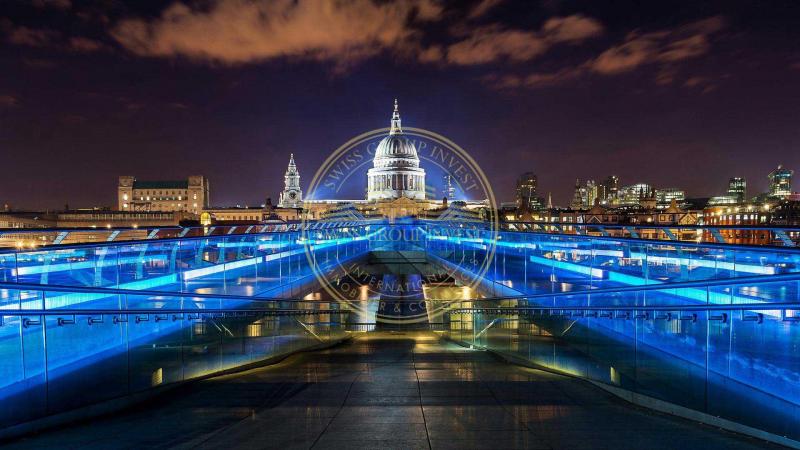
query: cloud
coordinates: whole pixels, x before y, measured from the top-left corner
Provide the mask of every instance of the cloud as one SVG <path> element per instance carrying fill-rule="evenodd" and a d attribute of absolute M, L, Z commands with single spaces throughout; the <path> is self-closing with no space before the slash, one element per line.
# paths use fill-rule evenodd
<path fill-rule="evenodd" d="M 471 65 L 484 64 L 504 59 L 514 62 L 528 61 L 544 53 L 554 45 L 561 43 L 577 43 L 589 38 L 597 36 L 603 33 L 603 27 L 597 20 L 578 15 L 553 18 L 547 20 L 540 31 L 505 30 L 497 25 L 486 26 L 475 29 L 468 33 L 466 38 L 449 46 L 446 59 L 450 63 L 460 65 Z M 463 27 L 455 29 L 460 32 L 464 31 Z"/>
<path fill-rule="evenodd" d="M 541 88 L 557 85 L 580 77 L 584 72 L 583 67 L 571 67 L 552 72 L 536 72 L 525 75 L 507 75 L 491 74 L 483 79 L 493 88 L 499 90 L 526 88 L 530 89 Z"/>
<path fill-rule="evenodd" d="M 46 29 L 37 29 L 20 26 L 14 26 L 10 24 L 6 24 L 7 32 L 7 41 L 16 45 L 24 45 L 32 47 L 43 47 L 51 45 L 54 41 L 60 38 L 61 33 L 57 31 Z"/>
<path fill-rule="evenodd" d="M 481 0 L 470 10 L 467 16 L 468 19 L 475 19 L 484 15 L 491 9 L 498 5 L 503 0 Z"/>
<path fill-rule="evenodd" d="M 63 10 L 71 9 L 72 4 L 71 0 L 30 0 L 32 6 L 40 9 L 51 8 Z"/>
<path fill-rule="evenodd" d="M 578 42 L 601 35 L 604 29 L 601 23 L 594 19 L 579 15 L 571 15 L 573 16 L 552 18 L 546 21 L 541 30 L 550 42 Z"/>
<path fill-rule="evenodd" d="M 442 62 L 444 59 L 444 51 L 442 47 L 438 45 L 434 45 L 426 49 L 419 49 L 417 56 L 419 61 L 425 63 L 431 63 Z"/>
<path fill-rule="evenodd" d="M 19 101 L 17 97 L 12 95 L 7 94 L 3 94 L 1 95 L 0 96 L 0 107 L 13 107 L 18 105 Z"/>
<path fill-rule="evenodd" d="M 656 84 L 663 86 L 672 84 L 675 80 L 677 75 L 677 71 L 672 68 L 664 68 L 657 73 L 655 79 Z"/>
<path fill-rule="evenodd" d="M 39 29 L 22 26 L 16 26 L 7 21 L 1 24 L 7 36 L 6 39 L 11 44 L 40 48 L 57 48 L 80 52 L 91 52 L 108 49 L 106 45 L 98 41 L 83 37 L 73 37 L 66 39 L 61 32 L 49 29 Z"/>
<path fill-rule="evenodd" d="M 655 34 L 651 33 L 646 35 L 630 37 L 624 43 L 611 47 L 599 55 L 590 65 L 591 69 L 596 72 L 607 75 L 611 75 L 629 71 L 652 60 L 658 52 L 657 42 L 651 37 Z"/>
<path fill-rule="evenodd" d="M 551 72 L 534 72 L 526 74 L 499 75 L 494 74 L 484 78 L 485 82 L 495 89 L 536 88 L 551 86 L 574 80 L 593 73 L 605 76 L 614 76 L 632 71 L 640 67 L 650 65 L 659 68 L 654 81 L 659 85 L 668 85 L 674 83 L 677 78 L 676 64 L 682 61 L 702 56 L 710 51 L 712 35 L 724 29 L 725 23 L 723 18 L 715 16 L 681 26 L 671 30 L 663 30 L 645 33 L 638 31 L 630 32 L 622 42 L 614 45 L 589 60 Z M 549 37 L 549 43 L 561 41 L 574 42 L 602 34 L 602 28 L 584 20 L 594 21 L 577 15 L 565 18 L 556 18 L 548 20 L 543 27 L 540 35 Z M 706 78 L 694 77 L 683 82 L 683 87 L 701 89 L 704 94 L 711 91 L 717 87 Z"/>
<path fill-rule="evenodd" d="M 98 41 L 83 37 L 74 37 L 69 39 L 68 44 L 68 49 L 78 52 L 86 52 L 86 53 L 99 51 L 109 49 L 106 45 Z"/>
<path fill-rule="evenodd" d="M 513 61 L 527 61 L 545 52 L 550 45 L 536 33 L 511 30 L 502 31 L 495 26 L 478 28 L 466 39 L 449 46 L 446 59 L 450 63 L 461 65 L 468 65 L 483 64 L 495 61 L 502 58 L 506 58 Z"/>
<path fill-rule="evenodd" d="M 697 77 L 691 77 L 685 81 L 684 85 L 688 87 L 694 87 L 699 86 L 706 83 L 708 81 L 703 77 L 695 76 Z"/>
<path fill-rule="evenodd" d="M 683 85 L 688 88 L 693 89 L 699 89 L 703 95 L 704 94 L 711 92 L 718 87 L 712 81 L 705 77 L 698 76 L 694 76 L 689 78 L 685 81 Z"/>
<path fill-rule="evenodd" d="M 281 58 L 300 58 L 335 62 L 340 65 L 352 63 L 388 50 L 403 50 L 413 45 L 419 33 L 413 24 L 438 20 L 442 12 L 441 6 L 433 0 L 409 0 L 401 2 L 374 2 L 370 0 L 337 1 L 333 0 L 279 0 L 261 3 L 242 0 L 218 0 L 205 9 L 194 9 L 179 1 L 171 5 L 156 20 L 130 19 L 120 21 L 110 33 L 122 46 L 137 55 L 159 57 L 184 57 L 198 61 L 235 65 Z"/>
<path fill-rule="evenodd" d="M 669 62 L 679 61 L 699 56 L 708 52 L 710 45 L 706 36 L 698 34 L 679 40 L 669 43 L 663 51 L 658 56 L 659 60 Z"/>
<path fill-rule="evenodd" d="M 664 30 L 656 32 L 646 33 L 633 32 L 628 35 L 623 43 L 613 46 L 602 53 L 589 64 L 590 69 L 595 72 L 606 75 L 613 75 L 631 71 L 641 66 L 649 64 L 657 64 L 664 65 L 702 56 L 710 50 L 710 36 L 722 30 L 726 24 L 723 18 L 716 16 L 685 25 L 673 30 Z"/>

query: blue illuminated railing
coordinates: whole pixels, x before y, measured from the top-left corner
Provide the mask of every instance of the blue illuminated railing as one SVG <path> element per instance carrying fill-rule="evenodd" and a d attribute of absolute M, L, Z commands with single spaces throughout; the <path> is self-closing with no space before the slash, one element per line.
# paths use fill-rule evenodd
<path fill-rule="evenodd" d="M 692 242 L 660 242 L 635 239 L 502 231 L 496 234 L 483 229 L 449 227 L 440 229 L 433 224 L 425 224 L 422 228 L 427 251 L 430 258 L 469 274 L 493 281 L 491 296 L 550 292 L 670 283 L 793 273 L 800 273 L 800 249 L 786 248 L 707 244 Z"/>
<path fill-rule="evenodd" d="M 508 231 L 535 232 L 552 234 L 585 235 L 604 237 L 692 242 L 744 245 L 759 245 L 793 247 L 800 245 L 800 227 L 757 226 L 743 225 L 660 225 L 637 224 L 633 225 L 592 223 L 550 222 L 520 222 L 512 221 L 500 223 L 501 230 Z"/>
<path fill-rule="evenodd" d="M 103 243 L 127 241 L 145 241 L 200 237 L 231 236 L 255 234 L 297 232 L 359 226 L 384 223 L 381 219 L 365 219 L 358 221 L 315 221 L 299 222 L 191 227 L 169 226 L 165 227 L 44 229 L 0 229 L 0 248 L 5 247 L 21 250 L 46 246 L 86 243 Z M 686 225 L 618 224 L 555 222 L 531 222 L 509 221 L 499 223 L 500 231 L 508 231 L 636 239 L 762 246 L 796 247 L 800 245 L 800 227 L 733 225 Z M 454 226 L 450 223 L 416 219 L 416 223 L 432 223 L 438 226 Z M 480 223 L 471 222 L 472 226 L 478 225 L 484 228 L 491 227 L 490 222 Z"/>
<path fill-rule="evenodd" d="M 800 249 L 794 248 L 730 245 L 715 243 L 646 240 L 639 238 L 524 231 L 492 231 L 460 226 L 442 230 L 430 223 L 423 226 L 429 258 L 448 268 L 456 279 L 477 280 L 477 290 L 489 298 L 450 303 L 445 309 L 446 335 L 457 341 L 497 351 L 528 363 L 587 379 L 724 420 L 719 425 L 780 441 L 781 436 L 800 442 L 800 351 Z"/>
<path fill-rule="evenodd" d="M 212 236 L 117 243 L 68 245 L 35 249 L 0 252 L 0 282 L 91 287 L 102 287 L 139 290 L 146 289 L 175 292 L 207 292 L 252 295 L 275 295 L 280 292 L 298 296 L 301 292 L 295 289 L 299 280 L 314 278 L 309 256 L 313 256 L 314 267 L 321 270 L 359 256 L 369 249 L 369 238 L 379 226 L 362 225 L 358 227 L 325 228 L 291 232 Z"/>
<path fill-rule="evenodd" d="M 323 230 L 346 227 L 356 227 L 383 222 L 373 219 L 358 221 L 290 222 L 260 224 L 199 226 L 191 227 L 170 226 L 160 227 L 98 228 L 56 228 L 52 229 L 36 228 L 32 229 L 0 228 L 0 247 L 22 250 L 49 246 L 132 241 L 149 241 L 153 240 L 229 236 L 272 233 L 300 232 L 310 230 Z"/>
<path fill-rule="evenodd" d="M 361 222 L 270 232 L 231 233 L 50 247 L 0 252 L 0 382 L 0 398 L 22 410 L 0 414 L 1 427 L 219 371 L 341 338 L 347 326 L 347 310 L 332 303 L 295 300 L 314 286 L 318 274 L 341 275 L 344 262 L 355 261 L 372 251 L 424 251 L 430 263 L 445 267 L 457 283 L 475 278 L 478 292 L 491 298 L 450 304 L 446 332 L 454 339 L 510 353 L 542 366 L 622 388 L 796 439 L 793 422 L 777 409 L 800 414 L 800 379 L 794 345 L 799 341 L 797 303 L 800 296 L 800 253 L 799 249 L 649 240 L 636 238 L 514 231 L 491 232 L 481 225 L 423 221 Z M 756 402 L 774 423 L 769 426 L 739 410 L 747 401 Z"/>
<path fill-rule="evenodd" d="M 253 298 L 246 296 L 191 294 L 94 288 L 48 287 L 11 284 L 0 284 L 0 290 L 6 298 L 16 298 L 17 302 L 5 302 L 0 315 L 0 399 L 5 406 L 0 411 L 0 437 L 15 433 L 16 429 L 7 427 L 101 402 L 144 392 L 150 389 L 206 376 L 345 338 L 349 311 L 335 302 Z M 66 307 L 54 306 L 48 299 L 64 295 L 89 295 L 94 301 Z"/>
<path fill-rule="evenodd" d="M 800 353 L 796 350 L 800 337 L 800 275 L 790 274 L 678 283 L 576 292 L 477 299 L 450 303 L 443 319 L 448 337 L 467 344 L 496 351 L 520 361 L 582 378 L 702 413 L 713 424 L 784 443 L 783 437 L 800 442 Z M 675 412 L 675 408 L 665 407 L 665 411 Z"/>
<path fill-rule="evenodd" d="M 378 230 L 363 226 L 313 229 L 294 232 L 232 235 L 81 245 L 72 245 L 0 253 L 0 400 L 13 407 L 0 411 L 0 429 L 115 398 L 123 398 L 155 387 L 181 382 L 344 338 L 348 312 L 336 303 L 291 299 L 317 288 L 316 276 L 337 276 L 343 262 L 358 258 L 370 248 L 369 238 Z"/>

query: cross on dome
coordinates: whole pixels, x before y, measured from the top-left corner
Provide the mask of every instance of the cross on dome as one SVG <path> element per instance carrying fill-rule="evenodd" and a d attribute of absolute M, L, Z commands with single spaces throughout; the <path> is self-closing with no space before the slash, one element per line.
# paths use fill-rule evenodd
<path fill-rule="evenodd" d="M 400 115 L 399 114 L 398 100 L 396 98 L 394 101 L 394 108 L 391 121 L 390 134 L 391 135 L 397 134 L 401 134 L 402 132 Z"/>

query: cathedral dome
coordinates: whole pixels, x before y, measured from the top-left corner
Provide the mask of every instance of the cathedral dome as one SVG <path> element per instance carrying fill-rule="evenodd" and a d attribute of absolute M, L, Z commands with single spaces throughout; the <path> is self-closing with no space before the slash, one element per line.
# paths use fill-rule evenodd
<path fill-rule="evenodd" d="M 409 139 L 403 135 L 397 102 L 395 101 L 394 109 L 391 121 L 391 125 L 389 135 L 382 139 L 379 143 L 376 149 L 373 163 L 375 168 L 396 168 L 419 167 L 419 158 L 414 143 Z"/>
<path fill-rule="evenodd" d="M 415 199 L 425 199 L 425 172 L 420 166 L 420 160 L 414 143 L 403 134 L 397 101 L 395 100 L 389 135 L 383 138 L 376 148 L 372 167 L 368 172 L 368 200 L 392 199 L 403 197 Z"/>
<path fill-rule="evenodd" d="M 374 167 L 398 168 L 407 167 L 419 167 L 419 159 L 415 146 L 409 139 L 402 135 L 390 135 L 381 140 L 376 149 L 374 161 Z"/>
<path fill-rule="evenodd" d="M 402 135 L 390 135 L 381 140 L 376 149 L 375 158 L 407 158 L 419 160 L 415 146 L 409 139 Z"/>

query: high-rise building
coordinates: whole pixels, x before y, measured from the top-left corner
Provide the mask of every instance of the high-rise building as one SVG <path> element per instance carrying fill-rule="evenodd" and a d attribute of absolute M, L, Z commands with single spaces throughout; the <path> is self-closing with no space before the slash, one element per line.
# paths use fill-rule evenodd
<path fill-rule="evenodd" d="M 588 209 L 592 207 L 597 199 L 599 199 L 599 185 L 593 180 L 587 180 L 585 184 L 582 184 L 578 178 L 576 181 L 574 194 L 570 206 L 573 209 Z"/>
<path fill-rule="evenodd" d="M 541 207 L 537 194 L 537 176 L 532 172 L 525 172 L 517 179 L 516 190 L 516 200 L 517 208 L 524 211 L 531 211 Z"/>
<path fill-rule="evenodd" d="M 791 183 L 793 174 L 793 170 L 783 168 L 781 164 L 777 168 L 768 175 L 769 181 L 769 195 L 772 197 L 785 197 L 791 195 Z"/>
<path fill-rule="evenodd" d="M 300 185 L 300 176 L 298 171 L 292 153 L 290 159 L 285 176 L 285 185 L 284 190 L 280 193 L 278 206 L 282 208 L 302 208 L 303 205 L 302 192 Z"/>
<path fill-rule="evenodd" d="M 598 196 L 600 199 L 600 203 L 604 205 L 609 204 L 616 204 L 617 202 L 619 183 L 619 178 L 614 175 L 610 175 L 599 184 L 598 185 Z"/>
<path fill-rule="evenodd" d="M 581 209 L 585 208 L 586 194 L 586 188 L 581 184 L 580 179 L 576 179 L 572 201 L 570 203 L 570 208 L 575 209 Z"/>
<path fill-rule="evenodd" d="M 587 180 L 585 187 L 586 195 L 584 207 L 587 208 L 592 207 L 595 203 L 595 202 L 599 197 L 599 185 L 593 180 Z"/>
<path fill-rule="evenodd" d="M 746 182 L 745 178 L 741 177 L 732 177 L 729 179 L 728 186 L 727 195 L 736 199 L 738 203 L 744 202 L 746 198 Z"/>
<path fill-rule="evenodd" d="M 643 183 L 639 183 L 632 185 L 624 186 L 619 189 L 617 196 L 618 204 L 622 206 L 635 206 L 640 204 L 642 199 L 649 198 L 652 194 L 652 188 L 649 184 Z"/>
<path fill-rule="evenodd" d="M 682 202 L 685 198 L 685 191 L 681 189 L 677 188 L 663 188 L 655 190 L 655 196 L 658 203 L 663 204 L 669 204 L 674 200 L 677 202 Z"/>
<path fill-rule="evenodd" d="M 208 207 L 210 199 L 209 190 L 209 182 L 205 177 L 199 175 L 189 176 L 187 180 L 167 181 L 146 181 L 138 180 L 133 176 L 120 176 L 118 186 L 118 210 L 123 211 L 179 211 L 200 214 L 204 208 Z"/>

